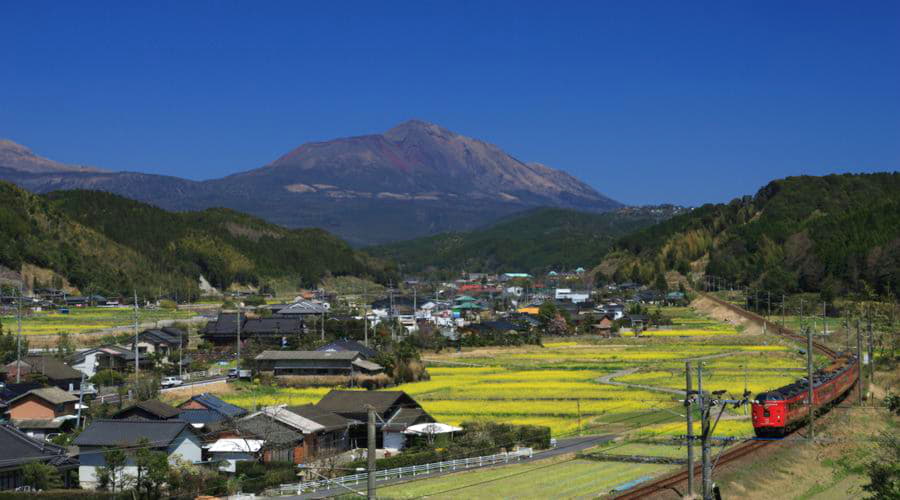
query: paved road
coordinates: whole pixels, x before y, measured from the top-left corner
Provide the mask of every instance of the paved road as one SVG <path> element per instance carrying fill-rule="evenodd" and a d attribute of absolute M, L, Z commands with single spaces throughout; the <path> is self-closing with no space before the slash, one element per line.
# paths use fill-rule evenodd
<path fill-rule="evenodd" d="M 581 451 L 615 439 L 615 435 L 602 435 L 598 436 L 588 436 L 560 439 L 555 448 L 535 453 L 532 458 L 526 458 L 514 463 L 524 463 L 547 459 L 562 455 Z M 339 487 L 301 495 L 278 497 L 279 498 L 297 500 L 320 499 L 351 493 L 347 488 Z M 424 474 L 417 476 L 414 480 L 430 478 L 466 471 L 478 470 L 508 465 L 504 463 L 495 465 L 478 468 L 461 469 L 456 471 L 435 472 L 430 474 Z M 377 482 L 377 488 L 410 481 L 412 479 L 404 478 Z M 365 491 L 365 484 L 361 484 L 361 488 Z"/>
<path fill-rule="evenodd" d="M 173 391 L 182 390 L 193 387 L 199 387 L 222 382 L 228 380 L 227 376 L 221 376 L 213 378 L 191 382 L 187 382 L 179 386 L 165 388 L 161 388 L 159 392 L 163 393 Z M 99 396 L 94 400 L 99 402 L 116 403 L 119 397 L 115 392 L 111 394 L 108 394 L 102 397 Z"/>

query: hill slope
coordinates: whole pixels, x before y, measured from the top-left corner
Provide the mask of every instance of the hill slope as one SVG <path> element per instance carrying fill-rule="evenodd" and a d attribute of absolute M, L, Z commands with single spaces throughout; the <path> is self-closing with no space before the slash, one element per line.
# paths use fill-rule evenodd
<path fill-rule="evenodd" d="M 135 286 L 141 291 L 153 293 L 197 292 L 197 280 L 202 273 L 214 286 L 225 287 L 234 282 L 259 284 L 269 278 L 290 278 L 299 284 L 314 285 L 327 274 L 367 275 L 382 280 L 390 270 L 380 262 L 352 249 L 339 239 L 321 230 L 290 230 L 226 209 L 212 209 L 200 212 L 174 213 L 107 193 L 91 191 L 69 191 L 37 196 L 0 181 L 0 264 L 16 270 L 26 263 L 53 270 L 81 289 L 113 294 L 126 294 Z"/>
<path fill-rule="evenodd" d="M 647 282 L 663 269 L 688 270 L 690 262 L 714 276 L 772 291 L 824 291 L 834 293 L 843 290 L 861 290 L 866 282 L 880 292 L 900 293 L 900 173 L 889 173 L 791 177 L 771 182 L 754 195 L 734 200 L 727 204 L 708 205 L 625 237 L 616 244 L 617 250 L 606 259 L 602 268 L 609 273 L 617 268 L 628 276 L 637 257 L 643 262 L 637 273 Z"/>
<path fill-rule="evenodd" d="M 107 191 L 172 210 L 194 210 L 212 207 L 226 207 L 253 214 L 286 227 L 321 227 L 357 244 L 378 243 L 454 230 L 468 230 L 516 212 L 543 205 L 601 212 L 622 206 L 567 173 L 535 163 L 528 164 L 515 159 L 496 146 L 451 132 L 434 124 L 413 120 L 401 124 L 384 133 L 304 144 L 263 167 L 222 178 L 199 182 L 172 177 L 131 172 L 96 172 L 65 170 L 52 161 L 56 168 L 42 169 L 33 157 L 28 168 L 3 158 L 20 157 L 2 150 L 25 149 L 8 141 L 0 146 L 0 177 L 39 193 L 57 190 L 86 189 Z"/>
<path fill-rule="evenodd" d="M 622 235 L 651 225 L 672 215 L 676 207 L 663 207 L 655 210 L 631 209 L 601 214 L 588 213 L 564 209 L 542 208 L 511 216 L 493 225 L 470 232 L 449 233 L 365 249 L 370 253 L 392 259 L 400 264 L 402 270 L 412 272 L 427 270 L 493 272 L 568 270 L 596 265 L 614 242 Z"/>

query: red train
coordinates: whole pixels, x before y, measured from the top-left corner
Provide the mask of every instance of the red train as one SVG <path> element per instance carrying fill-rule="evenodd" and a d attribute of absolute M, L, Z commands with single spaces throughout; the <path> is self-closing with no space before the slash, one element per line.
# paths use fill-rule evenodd
<path fill-rule="evenodd" d="M 794 383 L 772 391 L 758 394 L 752 404 L 752 421 L 756 435 L 762 437 L 778 437 L 784 435 L 795 427 L 806 422 L 808 418 L 808 385 L 805 377 Z M 817 409 L 827 406 L 844 395 L 856 382 L 859 369 L 858 359 L 854 356 L 838 356 L 827 368 L 818 371 L 813 375 L 814 403 Z"/>

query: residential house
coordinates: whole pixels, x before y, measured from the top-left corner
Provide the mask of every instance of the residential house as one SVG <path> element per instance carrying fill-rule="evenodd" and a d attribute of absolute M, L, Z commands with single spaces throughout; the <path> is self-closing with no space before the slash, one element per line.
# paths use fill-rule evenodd
<path fill-rule="evenodd" d="M 355 340 L 341 339 L 330 343 L 316 349 L 316 351 L 329 352 L 354 351 L 359 353 L 362 359 L 370 360 L 378 355 L 377 351 Z"/>
<path fill-rule="evenodd" d="M 300 300 L 274 311 L 275 316 L 280 317 L 290 317 L 301 318 L 311 316 L 320 316 L 326 313 L 329 308 L 324 304 L 307 300 Z"/>
<path fill-rule="evenodd" d="M 27 464 L 38 462 L 53 466 L 59 471 L 63 481 L 63 486 L 67 488 L 74 486 L 75 479 L 71 476 L 78 466 L 77 459 L 70 457 L 64 447 L 55 445 L 30 437 L 23 432 L 8 424 L 0 424 L 0 490 L 13 490 L 24 486 L 23 469 Z"/>
<path fill-rule="evenodd" d="M 591 293 L 583 291 L 574 291 L 570 288 L 557 288 L 555 291 L 555 300 L 560 301 L 570 301 L 575 304 L 589 301 Z"/>
<path fill-rule="evenodd" d="M 0 383 L 0 415 L 6 414 L 8 407 L 8 402 L 13 399 L 34 389 L 38 389 L 45 386 L 39 382 L 23 382 L 21 383 Z"/>
<path fill-rule="evenodd" d="M 12 424 L 30 436 L 39 439 L 44 439 L 48 434 L 61 432 L 75 426 L 78 398 L 67 392 L 55 387 L 42 387 L 44 388 L 33 389 L 8 401 L 7 406 L 7 415 Z"/>
<path fill-rule="evenodd" d="M 256 457 L 264 463 L 274 461 L 284 462 L 288 461 L 297 464 L 302 462 L 303 432 L 275 418 L 270 414 L 258 411 L 233 421 L 223 421 L 210 425 L 208 429 L 209 436 L 214 436 L 213 442 L 222 439 L 249 439 L 262 441 L 262 447 L 255 452 Z M 246 458 L 233 456 L 228 458 L 237 462 Z M 248 450 L 242 453 L 251 453 Z"/>
<path fill-rule="evenodd" d="M 332 375 L 352 377 L 358 375 L 374 375 L 383 372 L 383 367 L 375 363 L 365 360 L 358 351 L 283 351 L 267 350 L 256 356 L 257 369 L 261 372 L 267 372 L 277 376 L 295 375 L 304 376 L 317 376 Z"/>
<path fill-rule="evenodd" d="M 209 457 L 209 461 L 219 464 L 219 470 L 225 472 L 236 473 L 237 462 L 246 461 L 257 461 L 257 455 L 265 443 L 263 440 L 243 438 L 221 438 L 206 447 L 206 451 Z"/>
<path fill-rule="evenodd" d="M 199 332 L 203 339 L 216 345 L 231 344 L 235 343 L 240 322 L 240 330 L 243 331 L 243 325 L 246 320 L 246 315 L 243 313 L 220 313 L 215 320 L 208 322 Z"/>
<path fill-rule="evenodd" d="M 200 332 L 203 339 L 217 345 L 231 345 L 236 342 L 238 333 L 238 324 L 240 320 L 240 337 L 242 342 L 253 339 L 276 343 L 280 342 L 282 337 L 302 335 L 306 331 L 303 315 L 285 315 L 277 314 L 267 318 L 249 318 L 242 313 L 239 318 L 236 313 L 221 313 L 215 321 L 210 321 Z"/>
<path fill-rule="evenodd" d="M 214 395 L 207 393 L 204 393 L 194 396 L 178 406 L 181 411 L 177 419 L 190 423 L 196 427 L 201 427 L 225 421 L 230 421 L 246 416 L 248 412 L 246 409 L 227 403 Z"/>
<path fill-rule="evenodd" d="M 105 466 L 104 451 L 110 448 L 133 448 L 145 440 L 152 450 L 165 452 L 171 464 L 180 459 L 192 463 L 202 462 L 202 443 L 189 424 L 178 420 L 151 420 L 135 419 L 105 420 L 96 420 L 76 437 L 72 444 L 78 447 L 79 459 L 79 481 L 82 488 L 93 489 L 99 487 L 98 469 Z M 122 471 L 122 476 L 137 476 L 137 470 L 133 453 L 126 453 L 127 457 L 126 464 Z"/>
<path fill-rule="evenodd" d="M 414 399 L 402 391 L 354 391 L 332 390 L 315 405 L 320 409 L 331 412 L 351 420 L 367 421 L 367 407 L 372 406 L 376 411 L 377 447 L 400 450 L 405 447 L 405 436 L 403 432 L 407 427 L 420 423 L 429 423 L 435 421 Z M 357 444 L 366 442 L 365 429 L 351 429 L 351 440 L 355 440 Z"/>
<path fill-rule="evenodd" d="M 68 360 L 72 367 L 82 373 L 89 378 L 94 376 L 99 370 L 111 370 L 121 372 L 134 372 L 135 354 L 133 348 L 111 345 L 81 350 L 70 356 Z M 153 369 L 154 363 L 150 356 L 138 354 L 138 360 L 141 370 Z"/>
<path fill-rule="evenodd" d="M 169 420 L 176 419 L 182 413 L 181 409 L 172 406 L 155 399 L 150 400 L 141 401 L 120 410 L 111 416 L 112 419 L 126 419 Z"/>
<path fill-rule="evenodd" d="M 165 327 L 167 328 L 152 329 L 146 330 L 138 334 L 138 351 L 141 356 L 148 355 L 154 355 L 160 359 L 167 360 L 169 353 L 175 352 L 187 346 L 187 332 L 177 328 Z M 130 344 L 130 349 L 133 353 L 134 347 L 133 340 Z"/>
<path fill-rule="evenodd" d="M 28 355 L 17 361 L 13 361 L 4 366 L 5 380 L 10 383 L 16 382 L 18 371 L 20 381 L 35 381 L 47 383 L 66 391 L 73 392 L 80 390 L 82 377 L 82 373 L 66 364 L 59 359 L 48 355 Z"/>
<path fill-rule="evenodd" d="M 612 333 L 614 320 L 611 314 L 603 314 L 592 326 L 593 333 L 597 334 L 604 337 L 610 337 L 614 334 Z"/>

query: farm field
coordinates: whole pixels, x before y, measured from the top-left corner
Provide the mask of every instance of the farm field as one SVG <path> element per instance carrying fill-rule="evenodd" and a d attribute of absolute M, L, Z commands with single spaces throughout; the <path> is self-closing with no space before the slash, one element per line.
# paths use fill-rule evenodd
<path fill-rule="evenodd" d="M 68 314 L 62 314 L 56 311 L 36 312 L 22 319 L 22 335 L 51 335 L 63 333 L 76 334 L 97 331 L 119 326 L 129 326 L 134 324 L 134 311 L 129 308 L 112 308 L 89 307 L 85 308 L 70 308 Z M 196 312 L 181 310 L 160 310 L 140 309 L 138 313 L 138 321 L 143 323 L 164 320 L 188 319 L 196 315 Z M 17 327 L 15 316 L 6 315 L 1 318 L 5 331 L 15 332 Z"/>
<path fill-rule="evenodd" d="M 424 497 L 435 498 L 466 498 L 475 495 L 480 498 L 563 498 L 592 497 L 605 493 L 628 482 L 641 478 L 654 476 L 675 470 L 676 466 L 607 462 L 568 458 L 570 459 L 557 459 L 454 474 L 447 476 L 404 483 L 379 489 L 378 497 L 399 499 Z"/>
<path fill-rule="evenodd" d="M 549 341 L 542 346 L 467 348 L 461 352 L 422 353 L 432 380 L 402 385 L 395 389 L 406 391 L 439 421 L 454 424 L 470 421 L 490 421 L 549 426 L 556 438 L 587 433 L 626 433 L 667 440 L 683 432 L 683 410 L 677 394 L 599 383 L 597 379 L 625 370 L 636 371 L 614 377 L 615 381 L 675 389 L 684 388 L 684 360 L 705 358 L 704 389 L 725 390 L 737 398 L 747 389 L 753 393 L 778 387 L 796 379 L 806 362 L 793 346 L 786 345 L 772 335 L 748 335 L 687 308 L 664 308 L 663 312 L 687 328 L 705 330 L 711 334 L 688 337 L 615 338 L 611 339 L 583 338 Z M 249 408 L 259 405 L 316 403 L 329 388 L 281 389 L 265 387 L 248 387 L 223 395 L 227 401 Z M 749 436 L 753 431 L 742 409 L 720 422 L 718 435 Z"/>

